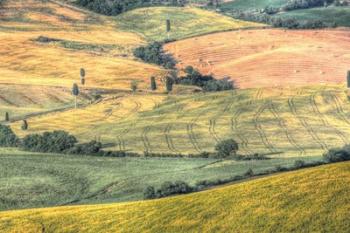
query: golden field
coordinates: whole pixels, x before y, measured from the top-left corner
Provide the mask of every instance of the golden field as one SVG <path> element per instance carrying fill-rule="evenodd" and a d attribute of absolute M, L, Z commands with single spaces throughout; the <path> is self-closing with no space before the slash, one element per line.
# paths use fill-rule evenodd
<path fill-rule="evenodd" d="M 193 194 L 156 200 L 102 205 L 75 206 L 2 212 L 0 216 L 0 231 L 5 232 L 29 233 L 33 232 L 332 232 L 343 233 L 348 232 L 350 214 L 350 162 L 345 162 L 276 175 Z"/>
<path fill-rule="evenodd" d="M 319 156 L 328 149 L 349 143 L 349 106 L 345 87 L 338 85 L 318 85 L 318 86 L 294 88 L 266 88 L 229 91 L 217 93 L 204 93 L 180 96 L 146 95 L 139 94 L 128 96 L 103 99 L 100 103 L 80 109 L 34 117 L 28 120 L 29 127 L 27 131 L 20 130 L 20 121 L 11 125 L 12 129 L 20 136 L 28 134 L 60 129 L 66 130 L 76 136 L 82 141 L 87 141 L 97 138 L 104 144 L 109 146 L 105 149 L 161 153 L 197 153 L 205 151 L 213 151 L 216 143 L 224 139 L 233 138 L 240 144 L 239 153 L 244 154 L 260 153 L 273 155 L 277 157 Z"/>
<path fill-rule="evenodd" d="M 183 68 L 190 64 L 204 73 L 211 74 L 218 78 L 229 77 L 241 88 L 301 86 L 324 83 L 340 84 L 346 82 L 346 73 L 349 68 L 350 56 L 350 45 L 349 40 L 350 32 L 348 29 L 306 30 L 297 30 L 266 29 L 262 30 L 246 30 L 220 33 L 197 37 L 170 43 L 165 45 L 165 49 L 174 55 L 175 59 L 179 61 L 178 68 Z"/>

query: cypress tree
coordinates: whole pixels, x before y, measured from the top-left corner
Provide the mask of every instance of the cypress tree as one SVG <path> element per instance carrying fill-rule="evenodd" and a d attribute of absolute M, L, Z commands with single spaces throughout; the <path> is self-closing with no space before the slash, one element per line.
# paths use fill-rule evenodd
<path fill-rule="evenodd" d="M 158 88 L 157 87 L 156 81 L 154 76 L 152 76 L 151 79 L 151 90 L 154 91 Z"/>
<path fill-rule="evenodd" d="M 86 73 L 84 68 L 81 68 L 80 70 L 80 74 L 81 84 L 84 85 L 85 83 L 85 77 Z"/>
<path fill-rule="evenodd" d="M 347 74 L 347 87 L 350 88 L 350 69 Z"/>
<path fill-rule="evenodd" d="M 7 121 L 11 120 L 9 118 L 9 113 L 7 111 L 5 114 L 5 121 L 9 122 Z"/>
<path fill-rule="evenodd" d="M 167 92 L 171 92 L 173 90 L 173 86 L 174 82 L 172 78 L 168 77 L 166 77 L 166 90 Z"/>
<path fill-rule="evenodd" d="M 77 84 L 75 83 L 74 82 L 72 89 L 72 93 L 75 97 L 75 108 L 77 108 L 77 97 L 79 94 L 79 88 Z"/>

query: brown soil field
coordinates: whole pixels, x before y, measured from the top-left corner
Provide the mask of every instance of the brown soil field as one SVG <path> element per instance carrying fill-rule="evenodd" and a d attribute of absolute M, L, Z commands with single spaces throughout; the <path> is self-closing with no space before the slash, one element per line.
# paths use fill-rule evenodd
<path fill-rule="evenodd" d="M 350 30 L 341 29 L 327 30 L 291 30 L 270 29 L 266 30 L 245 30 L 211 34 L 204 36 L 173 42 L 165 45 L 165 49 L 169 52 L 173 54 L 178 61 L 178 67 L 181 68 L 190 65 L 198 69 L 203 73 L 208 74 L 213 74 L 216 78 L 230 77 L 241 88 L 285 86 L 302 86 L 311 84 L 326 83 L 344 83 L 346 79 L 346 73 L 350 68 Z"/>

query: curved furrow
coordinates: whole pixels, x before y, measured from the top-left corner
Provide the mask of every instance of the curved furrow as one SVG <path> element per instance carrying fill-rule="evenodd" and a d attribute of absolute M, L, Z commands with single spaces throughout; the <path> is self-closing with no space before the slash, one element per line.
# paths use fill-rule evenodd
<path fill-rule="evenodd" d="M 337 114 L 341 120 L 345 122 L 346 124 L 350 125 L 350 121 L 348 120 L 345 112 L 344 111 L 338 96 L 333 93 L 329 92 L 330 97 L 331 95 L 332 101 L 335 104 L 333 105 L 335 109 Z"/>
<path fill-rule="evenodd" d="M 316 143 L 320 145 L 321 149 L 326 150 L 327 150 L 327 146 L 323 143 L 313 129 L 302 116 L 299 115 L 295 106 L 294 100 L 295 96 L 288 98 L 288 104 L 291 111 L 295 118 L 297 118 L 303 127 L 308 133 Z"/>
<path fill-rule="evenodd" d="M 271 100 L 269 106 L 270 111 L 278 122 L 279 125 L 284 132 L 289 143 L 300 152 L 300 156 L 303 156 L 305 153 L 305 151 L 302 146 L 300 146 L 291 134 L 283 118 L 281 118 L 275 106 Z"/>
<path fill-rule="evenodd" d="M 316 100 L 316 94 L 317 94 L 316 92 L 310 95 L 310 101 L 314 114 L 316 114 L 319 118 L 322 123 L 323 126 L 331 129 L 335 132 L 337 136 L 341 139 L 344 144 L 348 144 L 348 141 L 345 135 L 339 130 L 334 126 L 331 125 L 326 118 L 321 112 L 318 107 Z"/>
<path fill-rule="evenodd" d="M 254 126 L 258 133 L 260 138 L 264 145 L 269 151 L 273 153 L 276 152 L 273 145 L 272 145 L 268 139 L 264 130 L 259 121 L 259 119 L 261 115 L 265 110 L 268 106 L 267 106 L 268 104 L 266 102 L 259 106 L 259 107 L 255 115 L 253 120 Z"/>
<path fill-rule="evenodd" d="M 239 131 L 239 125 L 238 127 L 239 118 L 242 113 L 241 109 L 237 109 L 234 115 L 231 119 L 231 131 L 235 134 L 236 134 L 240 141 L 240 149 L 242 149 L 246 155 L 247 153 L 248 155 L 253 154 L 248 148 L 248 144 L 249 142 L 247 138 L 244 133 Z"/>

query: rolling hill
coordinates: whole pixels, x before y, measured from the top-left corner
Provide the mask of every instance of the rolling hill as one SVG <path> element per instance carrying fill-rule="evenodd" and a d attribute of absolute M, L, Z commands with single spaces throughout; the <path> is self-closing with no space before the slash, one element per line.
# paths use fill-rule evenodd
<path fill-rule="evenodd" d="M 200 180 L 215 181 L 219 179 L 226 179 L 238 175 L 243 175 L 250 167 L 255 173 L 274 169 L 278 166 L 293 166 L 295 160 L 302 159 L 307 162 L 321 159 L 318 157 L 279 158 L 261 161 L 242 161 L 224 160 L 212 158 L 208 159 L 194 158 L 185 159 L 181 158 L 119 158 L 35 153 L 20 151 L 16 149 L 0 148 L 0 190 L 1 194 L 0 203 L 0 211 L 18 209 L 93 203 L 94 204 L 126 201 L 143 199 L 143 191 L 148 186 L 160 187 L 163 182 L 181 180 L 193 185 Z"/>
<path fill-rule="evenodd" d="M 106 145 L 106 149 L 161 153 L 197 153 L 205 151 L 213 151 L 215 144 L 224 139 L 233 138 L 240 143 L 239 153 L 246 154 L 261 153 L 284 157 L 309 156 L 320 156 L 327 149 L 349 143 L 349 116 L 350 110 L 346 90 L 343 86 L 319 85 L 310 87 L 294 88 L 265 88 L 230 91 L 215 93 L 203 93 L 177 96 L 147 95 L 137 95 L 106 99 L 97 104 L 81 109 L 49 114 L 28 119 L 29 127 L 27 131 L 20 130 L 20 122 L 13 123 L 11 127 L 20 136 L 31 133 L 38 133 L 58 129 L 63 129 L 75 135 L 82 141 L 89 141 L 97 138 Z"/>
<path fill-rule="evenodd" d="M 167 39 L 174 40 L 182 39 L 199 35 L 222 31 L 233 30 L 243 28 L 249 28 L 262 27 L 266 25 L 257 23 L 238 20 L 209 11 L 191 7 L 151 7 L 149 8 L 142 8 L 126 12 L 116 17 L 116 21 L 119 27 L 127 31 L 132 31 L 142 35 L 148 40 L 153 41 L 153 40 L 162 41 Z M 169 34 L 169 39 L 165 27 L 166 19 L 170 19 L 171 25 L 171 31 Z"/>
<path fill-rule="evenodd" d="M 208 74 L 212 74 L 218 78 L 229 77 L 241 88 L 300 86 L 323 83 L 344 83 L 346 80 L 346 73 L 349 68 L 350 56 L 349 57 L 350 45 L 349 40 L 350 30 L 291 30 L 269 29 L 267 30 L 251 30 L 219 33 L 170 43 L 165 46 L 165 49 L 174 55 L 175 59 L 179 61 L 178 67 L 183 68 L 186 66 L 191 65 L 198 69 L 202 72 Z"/>
<path fill-rule="evenodd" d="M 69 206 L 65 207 L 4 212 L 0 212 L 0 231 L 7 232 L 33 232 L 186 232 L 231 232 L 237 230 L 241 232 L 332 232 L 344 233 L 349 231 L 350 198 L 350 163 L 347 162 L 307 169 L 264 178 L 193 194 L 157 200 L 117 204 L 82 206 Z"/>

